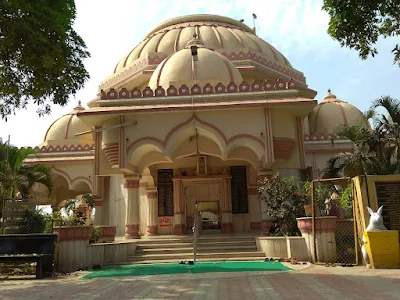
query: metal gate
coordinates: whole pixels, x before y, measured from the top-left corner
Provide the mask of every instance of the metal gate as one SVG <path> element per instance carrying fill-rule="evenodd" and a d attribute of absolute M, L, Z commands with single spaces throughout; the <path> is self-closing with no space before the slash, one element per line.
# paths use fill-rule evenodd
<path fill-rule="evenodd" d="M 343 177 L 343 178 L 321 179 L 312 181 L 312 236 L 312 246 L 313 256 L 316 263 L 320 263 L 337 264 L 347 266 L 358 265 L 359 261 L 359 243 L 358 239 L 356 214 L 357 205 L 355 205 L 355 191 L 350 177 Z"/>

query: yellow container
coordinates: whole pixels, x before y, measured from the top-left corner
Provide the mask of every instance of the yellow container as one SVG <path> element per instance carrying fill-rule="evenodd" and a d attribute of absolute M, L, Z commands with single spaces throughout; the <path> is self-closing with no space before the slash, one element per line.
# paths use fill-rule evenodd
<path fill-rule="evenodd" d="M 399 232 L 394 230 L 388 231 L 378 231 L 364 232 L 364 236 L 366 240 L 366 246 L 368 254 L 370 259 L 370 263 L 372 268 L 381 269 L 393 269 L 400 268 L 399 240 Z"/>

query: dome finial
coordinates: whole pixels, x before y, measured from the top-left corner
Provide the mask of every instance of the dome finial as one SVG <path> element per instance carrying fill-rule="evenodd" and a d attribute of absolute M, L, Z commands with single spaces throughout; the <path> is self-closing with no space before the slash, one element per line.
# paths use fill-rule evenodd
<path fill-rule="evenodd" d="M 78 106 L 81 106 L 81 101 L 79 99 L 78 103 Z"/>
<path fill-rule="evenodd" d="M 329 88 L 327 92 L 327 94 L 324 98 L 324 101 L 336 101 L 337 99 L 336 100 L 336 95 L 332 94 L 332 92 L 330 88 Z"/>
<path fill-rule="evenodd" d="M 198 35 L 195 30 L 193 34 L 193 39 L 189 40 L 185 48 L 190 48 L 192 46 L 197 46 L 199 48 L 204 48 L 205 46 L 203 42 L 198 36 Z"/>

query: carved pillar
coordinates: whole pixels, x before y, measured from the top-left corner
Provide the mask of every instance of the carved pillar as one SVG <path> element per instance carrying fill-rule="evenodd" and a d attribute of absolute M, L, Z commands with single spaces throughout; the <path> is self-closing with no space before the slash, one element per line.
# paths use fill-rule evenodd
<path fill-rule="evenodd" d="M 232 209 L 231 188 L 231 178 L 232 177 L 228 176 L 223 178 L 222 187 L 223 202 L 222 213 L 222 217 L 221 232 L 224 233 L 232 233 L 234 230 L 232 220 Z"/>
<path fill-rule="evenodd" d="M 150 235 L 156 235 L 158 230 L 158 192 L 156 187 L 148 187 L 146 191 L 147 191 L 148 205 L 148 213 L 149 213 L 148 217 L 147 234 Z"/>
<path fill-rule="evenodd" d="M 183 192 L 182 181 L 181 179 L 177 179 L 175 180 L 174 181 L 174 217 L 175 223 L 174 230 L 174 234 L 178 235 L 182 235 L 186 233 L 186 227 L 185 222 L 186 224 L 185 215 L 185 207 L 183 202 L 183 200 L 184 202 L 182 190 Z"/>
<path fill-rule="evenodd" d="M 135 239 L 140 238 L 139 229 L 140 225 L 139 206 L 139 176 L 135 176 L 131 177 L 126 177 L 125 187 L 127 190 L 127 200 L 125 230 L 125 239 Z"/>
<path fill-rule="evenodd" d="M 263 200 L 261 203 L 261 214 L 262 212 L 261 228 L 264 236 L 265 235 L 269 235 L 269 231 L 274 222 L 274 220 L 268 215 L 264 212 L 265 210 L 265 203 Z M 273 170 L 269 169 L 262 169 L 258 171 L 258 175 L 259 179 L 258 180 L 262 181 L 266 178 L 271 178 L 273 174 Z"/>

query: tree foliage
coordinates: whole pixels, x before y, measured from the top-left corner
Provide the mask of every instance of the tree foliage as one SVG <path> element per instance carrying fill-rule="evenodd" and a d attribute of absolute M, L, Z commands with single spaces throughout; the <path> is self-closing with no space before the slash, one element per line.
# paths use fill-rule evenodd
<path fill-rule="evenodd" d="M 330 16 L 328 32 L 333 38 L 339 41 L 341 45 L 357 50 L 361 58 L 365 59 L 370 55 L 375 56 L 378 52 L 375 45 L 380 36 L 385 37 L 400 36 L 400 1 L 396 0 L 366 0 L 362 1 L 356 0 L 324 0 L 323 8 Z M 394 63 L 400 64 L 400 49 L 397 43 L 392 51 L 394 55 Z"/>
<path fill-rule="evenodd" d="M 340 177 L 340 172 L 345 172 L 347 176 L 368 175 L 377 175 L 400 174 L 400 126 L 398 122 L 400 121 L 400 107 L 399 100 L 385 96 L 374 101 L 371 108 L 374 110 L 379 107 L 384 107 L 388 114 L 378 115 L 375 110 L 374 122 L 375 126 L 372 130 L 366 125 L 367 120 L 361 121 L 355 125 L 339 127 L 335 133 L 339 136 L 348 138 L 353 144 L 354 149 L 353 152 L 338 153 L 328 161 L 324 177 L 329 178 Z"/>
<path fill-rule="evenodd" d="M 47 114 L 51 112 L 50 104 L 65 105 L 68 101 L 69 96 L 76 93 L 90 76 L 83 66 L 83 60 L 89 56 L 85 43 L 72 27 L 76 16 L 76 12 L 74 0 L 38 0 L 34 1 L 14 0 L 3 0 L 0 4 L 0 114 L 3 119 L 13 113 L 16 109 L 23 108 L 31 101 L 38 105 L 38 111 L 39 115 Z"/>
<path fill-rule="evenodd" d="M 36 153 L 35 149 L 25 148 L 20 148 L 0 142 L 0 167 L 0 184 L 1 200 L 6 199 L 15 199 L 19 192 L 21 196 L 24 199 L 28 198 L 32 190 L 32 187 L 36 184 L 42 184 L 47 187 L 50 193 L 53 187 L 50 168 L 47 166 L 39 164 L 26 164 L 24 161 L 28 156 Z M 2 210 L 2 204 L 0 210 Z"/>
<path fill-rule="evenodd" d="M 299 186 L 294 177 L 285 177 L 277 173 L 272 178 L 261 181 L 258 189 L 261 199 L 264 203 L 264 213 L 275 219 L 275 223 L 280 230 L 286 230 L 291 235 L 299 235 L 296 218 L 304 216 L 304 205 L 306 202 L 305 198 L 300 195 L 299 191 Z"/>

